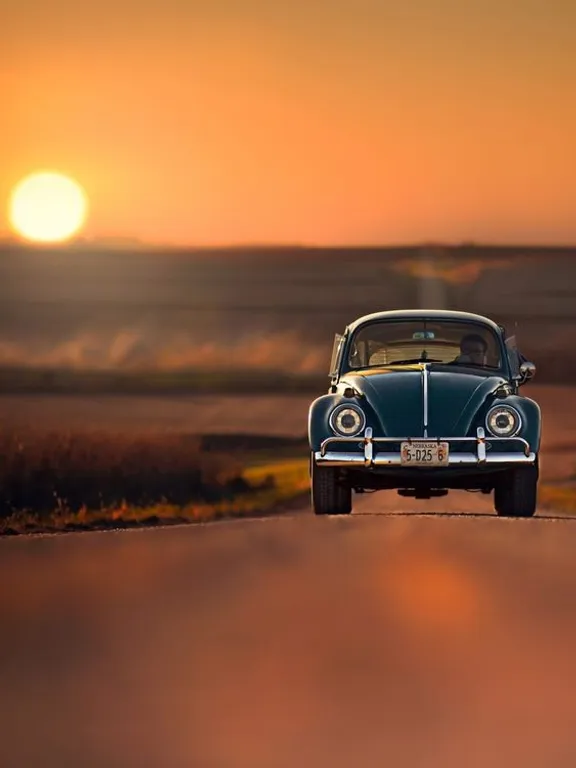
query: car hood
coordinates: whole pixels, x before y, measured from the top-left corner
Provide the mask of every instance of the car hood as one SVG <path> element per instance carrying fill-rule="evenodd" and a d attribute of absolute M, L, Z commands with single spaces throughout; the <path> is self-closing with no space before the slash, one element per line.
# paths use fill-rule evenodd
<path fill-rule="evenodd" d="M 390 436 L 424 436 L 424 381 L 422 365 L 373 369 L 347 374 L 343 379 L 363 394 L 373 410 L 384 434 Z M 477 373 L 431 368 L 429 372 L 428 387 L 428 435 L 432 437 L 449 436 L 466 436 L 477 413 L 489 395 L 507 380 L 502 377 Z"/>

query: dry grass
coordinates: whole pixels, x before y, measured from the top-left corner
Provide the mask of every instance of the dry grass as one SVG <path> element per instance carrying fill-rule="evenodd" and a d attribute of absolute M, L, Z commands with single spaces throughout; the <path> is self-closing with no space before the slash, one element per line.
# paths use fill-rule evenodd
<path fill-rule="evenodd" d="M 273 508 L 277 513 L 292 502 L 298 501 L 308 493 L 307 483 L 303 483 L 299 486 L 277 484 L 275 479 L 275 484 L 267 489 L 254 489 L 233 499 L 212 504 L 188 504 L 181 507 L 164 503 L 146 507 L 129 506 L 125 505 L 94 511 L 83 508 L 76 512 L 65 509 L 55 511 L 41 517 L 29 513 L 21 512 L 14 513 L 4 520 L 0 520 L 0 535 L 9 535 L 114 529 L 195 523 L 235 518 L 268 515 Z"/>
<path fill-rule="evenodd" d="M 260 515 L 304 497 L 309 491 L 308 455 L 300 440 L 245 436 L 192 436 L 173 434 L 117 434 L 105 431 L 44 431 L 29 429 L 0 433 L 0 534 L 114 528 L 207 521 L 221 518 Z M 576 488 L 570 485 L 554 485 L 544 481 L 540 487 L 540 506 L 570 514 L 576 513 Z"/>
<path fill-rule="evenodd" d="M 45 432 L 28 430 L 1 434 L 0 440 L 0 534 L 45 531 L 76 530 L 210 520 L 226 517 L 260 514 L 307 491 L 308 487 L 308 466 L 306 461 L 286 459 L 267 464 L 263 463 L 263 450 L 256 441 L 256 450 L 241 453 L 210 448 L 210 442 L 202 438 L 182 435 L 121 435 L 95 431 L 77 432 Z M 255 466 L 246 467 L 246 457 L 252 455 Z"/>
<path fill-rule="evenodd" d="M 82 508 L 99 509 L 124 504 L 145 506 L 162 501 L 172 504 L 184 504 L 193 501 L 217 501 L 238 492 L 247 484 L 241 479 L 242 466 L 238 461 L 222 453 L 201 451 L 200 438 L 178 435 L 126 435 L 95 431 L 85 432 L 44 432 L 29 429 L 0 433 L 0 518 L 15 511 L 24 510 L 41 514 L 64 508 L 76 511 Z"/>

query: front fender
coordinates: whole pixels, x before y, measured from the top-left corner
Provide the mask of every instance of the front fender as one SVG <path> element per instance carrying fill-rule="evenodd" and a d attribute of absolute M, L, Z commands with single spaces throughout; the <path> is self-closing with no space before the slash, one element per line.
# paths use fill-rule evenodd
<path fill-rule="evenodd" d="M 531 451 L 538 453 L 540 450 L 541 441 L 542 421 L 541 408 L 534 400 L 518 395 L 513 395 L 506 398 L 503 402 L 514 407 L 520 412 L 522 419 L 522 427 L 519 436 L 527 440 L 530 446 Z"/>
<path fill-rule="evenodd" d="M 330 414 L 335 407 L 342 404 L 349 404 L 361 408 L 366 417 L 366 424 L 376 431 L 381 432 L 379 420 L 366 398 L 351 398 L 339 393 L 329 393 L 321 396 L 314 400 L 309 407 L 308 420 L 308 438 L 311 451 L 319 451 L 322 443 L 325 439 L 334 435 L 329 423 Z"/>
<path fill-rule="evenodd" d="M 518 395 L 510 395 L 505 398 L 488 398 L 484 405 L 477 414 L 474 424 L 475 427 L 481 426 L 486 427 L 486 417 L 488 412 L 493 406 L 500 405 L 508 405 L 515 408 L 520 413 L 522 421 L 522 426 L 518 436 L 523 438 L 529 443 L 531 452 L 539 453 L 541 442 L 542 421 L 541 408 L 534 400 Z M 488 440 L 490 434 L 487 430 Z"/>

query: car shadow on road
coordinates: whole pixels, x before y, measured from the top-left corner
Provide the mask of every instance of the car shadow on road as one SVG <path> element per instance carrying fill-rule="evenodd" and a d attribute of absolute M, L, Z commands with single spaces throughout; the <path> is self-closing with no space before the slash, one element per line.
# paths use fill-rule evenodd
<path fill-rule="evenodd" d="M 351 517 L 410 517 L 419 518 L 423 517 L 432 518 L 470 518 L 493 519 L 508 521 L 512 520 L 517 521 L 532 521 L 539 520 L 569 522 L 576 522 L 576 515 L 561 515 L 550 512 L 537 513 L 533 518 L 526 518 L 500 517 L 497 515 L 489 513 L 469 512 L 440 512 L 436 511 L 424 512 L 420 512 L 405 510 L 398 510 L 399 511 L 365 512 L 354 512 Z"/>

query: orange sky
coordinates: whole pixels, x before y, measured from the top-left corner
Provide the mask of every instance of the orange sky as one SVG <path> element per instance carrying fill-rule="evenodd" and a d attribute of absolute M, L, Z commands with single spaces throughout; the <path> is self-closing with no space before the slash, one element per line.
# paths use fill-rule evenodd
<path fill-rule="evenodd" d="M 0 34 L 0 200 L 5 201 L 12 185 L 31 170 L 48 167 L 70 173 L 85 186 L 91 201 L 89 236 L 137 236 L 146 240 L 196 244 L 242 242 L 383 243 L 425 240 L 576 243 L 576 2 L 570 0 L 332 0 L 101 0 L 85 5 L 76 0 L 18 0 L 2 10 Z M 7 230 L 5 206 L 1 205 L 0 232 Z"/>

